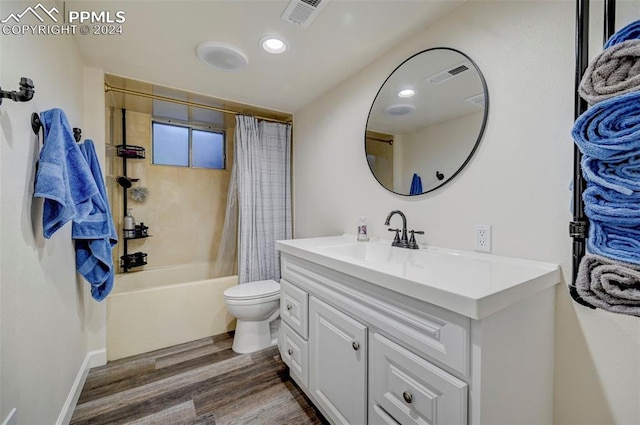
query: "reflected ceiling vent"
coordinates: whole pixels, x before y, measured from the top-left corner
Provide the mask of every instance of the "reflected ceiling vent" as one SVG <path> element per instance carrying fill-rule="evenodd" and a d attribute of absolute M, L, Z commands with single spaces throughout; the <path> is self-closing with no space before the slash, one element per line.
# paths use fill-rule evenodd
<path fill-rule="evenodd" d="M 384 109 L 384 114 L 388 116 L 397 117 L 407 115 L 415 111 L 416 107 L 411 104 L 394 104 L 389 106 Z"/>
<path fill-rule="evenodd" d="M 457 64 L 446 70 L 438 73 L 427 78 L 431 83 L 435 85 L 439 84 L 456 76 L 470 69 L 472 65 L 467 61 Z"/>
<path fill-rule="evenodd" d="M 483 93 L 476 95 L 466 98 L 464 100 L 475 105 L 476 106 L 483 108 L 485 107 L 485 97 Z"/>
<path fill-rule="evenodd" d="M 295 24 L 303 28 L 307 28 L 329 1 L 330 0 L 292 0 L 290 2 L 281 16 L 281 19 Z"/>

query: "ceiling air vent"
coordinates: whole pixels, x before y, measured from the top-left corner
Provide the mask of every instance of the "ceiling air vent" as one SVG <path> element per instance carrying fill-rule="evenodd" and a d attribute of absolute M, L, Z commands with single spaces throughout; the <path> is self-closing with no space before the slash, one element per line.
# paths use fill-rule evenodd
<path fill-rule="evenodd" d="M 306 29 L 330 0 L 292 0 L 290 2 L 281 16 L 281 19 L 293 23 Z"/>
<path fill-rule="evenodd" d="M 427 78 L 432 84 L 439 84 L 460 74 L 470 69 L 471 65 L 467 62 L 463 62 L 456 65 L 444 71 L 438 73 Z"/>

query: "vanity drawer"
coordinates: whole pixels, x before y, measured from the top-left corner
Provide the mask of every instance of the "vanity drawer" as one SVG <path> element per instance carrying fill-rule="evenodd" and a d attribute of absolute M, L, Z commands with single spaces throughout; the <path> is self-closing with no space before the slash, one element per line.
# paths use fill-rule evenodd
<path fill-rule="evenodd" d="M 283 361 L 290 369 L 290 373 L 300 385 L 306 388 L 308 385 L 308 358 L 309 354 L 308 349 L 308 342 L 304 340 L 293 330 L 285 323 L 282 323 L 281 326 L 281 356 Z"/>
<path fill-rule="evenodd" d="M 377 404 L 372 404 L 372 408 L 370 411 L 369 425 L 399 425 L 397 421 L 396 421 L 386 412 Z"/>
<path fill-rule="evenodd" d="M 281 294 L 280 311 L 281 319 L 306 340 L 308 337 L 308 293 L 295 286 L 281 278 Z"/>
<path fill-rule="evenodd" d="M 378 333 L 373 333 L 370 345 L 370 404 L 377 404 L 397 422 L 403 425 L 428 423 L 432 425 L 445 424 L 454 424 L 463 425 L 467 423 L 467 384 L 410 351 Z M 374 423 L 384 424 L 389 422 L 381 420 Z"/>

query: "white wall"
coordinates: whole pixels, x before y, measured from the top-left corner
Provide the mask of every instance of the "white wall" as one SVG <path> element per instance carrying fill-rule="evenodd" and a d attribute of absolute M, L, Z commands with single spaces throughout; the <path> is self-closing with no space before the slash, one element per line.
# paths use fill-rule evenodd
<path fill-rule="evenodd" d="M 570 280 L 571 241 L 568 235 L 568 224 L 571 219 L 569 184 L 572 178 L 572 143 L 570 131 L 573 124 L 574 50 L 575 1 L 557 1 L 471 2 L 463 5 L 430 29 L 408 40 L 350 79 L 296 113 L 294 133 L 295 232 L 298 237 L 354 233 L 359 215 L 368 216 L 369 230 L 373 236 L 389 238 L 383 220 L 392 209 L 405 211 L 410 228 L 427 231 L 421 241 L 432 245 L 468 250 L 473 248 L 473 224 L 493 225 L 493 253 L 561 264 L 566 281 Z M 452 47 L 465 52 L 477 63 L 486 78 L 490 94 L 489 120 L 484 138 L 475 156 L 461 174 L 445 188 L 423 196 L 410 198 L 393 195 L 380 187 L 369 171 L 363 149 L 364 130 L 370 105 L 384 80 L 397 64 L 418 51 L 439 46 Z M 556 314 L 555 423 L 560 424 L 640 424 L 640 322 L 637 318 L 586 309 L 572 302 L 564 284 L 558 286 Z M 631 21 L 623 15 L 630 10 L 640 17 L 637 3 L 619 10 L 618 23 Z"/>
<path fill-rule="evenodd" d="M 36 162 L 40 147 L 30 126 L 31 113 L 58 107 L 65 111 L 72 126 L 82 127 L 84 136 L 94 138 L 98 152 L 104 151 L 104 102 L 102 98 L 102 72 L 85 69 L 72 38 L 64 36 L 1 35 L 0 85 L 6 90 L 17 90 L 20 77 L 29 77 L 34 81 L 36 94 L 31 102 L 18 103 L 5 99 L 0 107 L 1 252 L 0 309 L 1 314 L 0 333 L 0 421 L 4 420 L 13 407 L 17 407 L 19 424 L 51 424 L 56 423 L 88 351 L 104 349 L 104 306 L 91 300 L 85 282 L 76 275 L 69 223 L 48 240 L 42 237 L 42 200 L 32 198 Z M 5 2 L 0 12 L 3 19 L 9 12 L 20 12 L 33 2 Z M 85 90 L 86 83 L 92 90 Z"/>

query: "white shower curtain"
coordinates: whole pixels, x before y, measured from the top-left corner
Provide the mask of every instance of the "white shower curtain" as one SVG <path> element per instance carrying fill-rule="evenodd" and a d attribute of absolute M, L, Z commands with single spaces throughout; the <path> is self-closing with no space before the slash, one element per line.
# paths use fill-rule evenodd
<path fill-rule="evenodd" d="M 280 277 L 279 255 L 275 248 L 275 240 L 292 238 L 290 162 L 291 138 L 291 125 L 257 120 L 253 117 L 238 115 L 236 119 L 235 140 L 235 155 L 232 176 L 236 178 L 238 211 L 238 269 L 239 283 L 276 278 Z"/>

